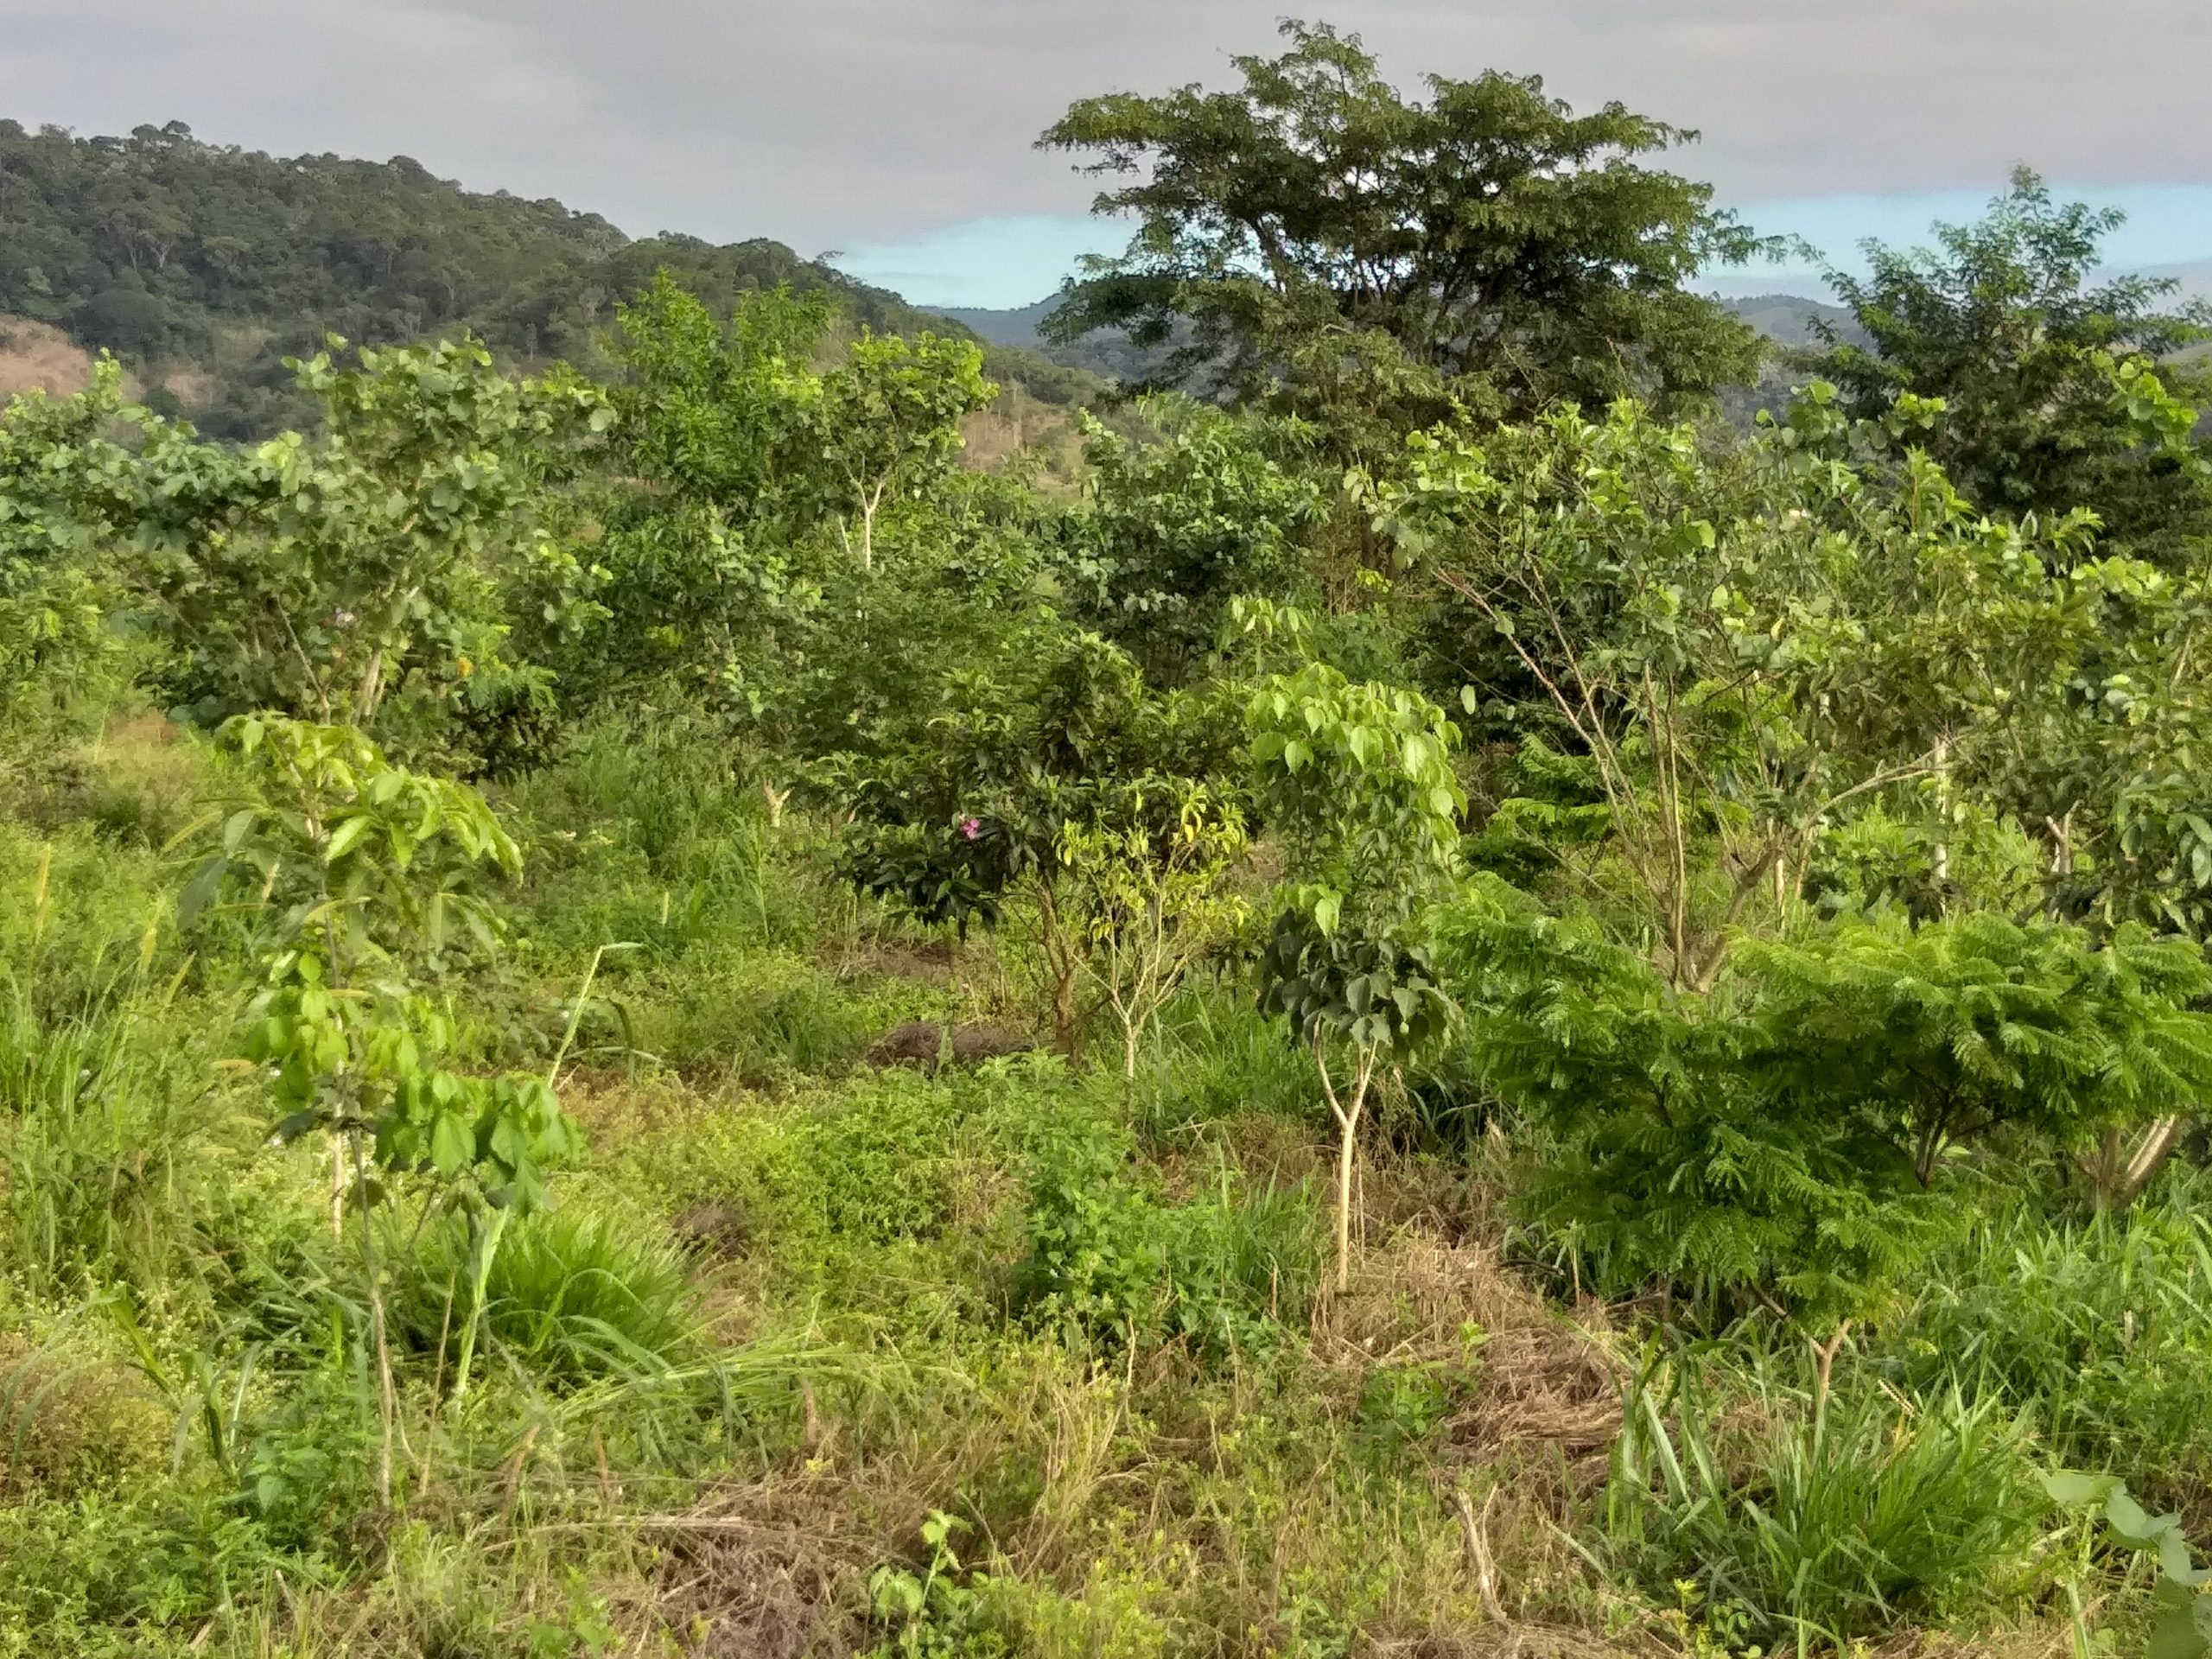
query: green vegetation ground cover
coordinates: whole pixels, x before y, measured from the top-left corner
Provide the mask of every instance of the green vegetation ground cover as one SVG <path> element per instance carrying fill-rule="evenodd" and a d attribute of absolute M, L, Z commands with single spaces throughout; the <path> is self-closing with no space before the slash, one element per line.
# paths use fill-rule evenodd
<path fill-rule="evenodd" d="M 1692 182 L 1639 169 L 1678 135 L 1617 111 L 1583 124 L 1525 81 L 1437 82 L 1408 106 L 1349 36 L 1293 26 L 1283 57 L 1239 60 L 1242 92 L 1081 105 L 1052 140 L 1157 166 L 1148 226 L 1086 302 L 1179 330 L 1202 390 L 1086 417 L 1077 491 L 962 443 L 996 393 L 969 340 L 840 334 L 819 297 L 640 277 L 597 362 L 516 376 L 472 341 L 333 349 L 295 365 L 309 429 L 233 444 L 123 398 L 118 375 L 0 417 L 0 1653 L 986 1656 L 2203 1651 L 2212 1203 L 2200 1109 L 2212 1077 L 2212 807 L 2204 801 L 2201 388 L 2164 354 L 2196 327 L 2150 290 L 2082 296 L 2086 219 L 2023 179 L 1983 225 L 1858 295 L 1860 335 L 1749 436 L 1712 418 L 1748 342 L 1680 281 L 1688 249 L 1751 247 Z M 1639 212 L 1660 251 L 1629 291 L 1482 287 L 1515 245 L 1428 247 L 1534 145 L 1558 152 L 1514 188 L 1551 258 L 1606 246 Z M 1367 200 L 1320 204 L 1286 240 L 1279 183 L 1356 143 L 1392 156 Z M 2068 394 L 1992 419 L 1990 388 L 2057 376 Z"/>

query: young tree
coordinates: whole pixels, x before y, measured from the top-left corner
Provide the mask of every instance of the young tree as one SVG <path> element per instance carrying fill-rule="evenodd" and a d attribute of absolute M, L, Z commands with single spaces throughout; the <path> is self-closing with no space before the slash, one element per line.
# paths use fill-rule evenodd
<path fill-rule="evenodd" d="M 1176 397 L 1144 399 L 1139 411 L 1160 429 L 1156 442 L 1135 442 L 1086 415 L 1084 425 L 1089 512 L 1065 521 L 1065 580 L 1071 609 L 1135 655 L 1156 683 L 1186 682 L 1212 646 L 1232 601 L 1246 594 L 1289 601 L 1305 575 L 1295 537 L 1318 512 L 1321 494 L 1314 480 L 1281 454 L 1301 446 L 1306 435 L 1296 424 L 1232 415 Z"/>
<path fill-rule="evenodd" d="M 79 520 L 66 457 L 97 441 L 105 417 L 113 409 L 120 368 L 109 359 L 97 369 L 95 396 L 55 400 L 38 392 L 11 399 L 0 411 L 0 716 L 16 715 L 35 696 L 65 695 L 99 677 L 119 656 L 120 641 L 110 623 L 118 578 L 111 547 L 97 527 Z"/>
<path fill-rule="evenodd" d="M 1455 665 L 1470 676 L 1467 696 L 1519 744 L 1519 772 L 1572 785 L 1563 795 L 1506 796 L 1483 825 L 1489 845 L 1520 840 L 1548 867 L 1544 876 L 1613 918 L 1679 988 L 1709 989 L 1741 929 L 1780 925 L 1802 887 L 1823 829 L 1852 804 L 1921 796 L 1900 792 L 1980 765 L 2009 765 L 2013 726 L 2027 711 L 2056 707 L 2099 641 L 2100 598 L 2125 569 L 2053 578 L 2082 533 L 2075 523 L 2021 530 L 1981 521 L 1923 459 L 1901 481 L 1879 487 L 1850 463 L 1851 429 L 1816 398 L 1746 450 L 1713 456 L 1693 428 L 1662 425 L 1629 403 L 1593 422 L 1569 410 L 1478 437 L 1460 427 L 1414 436 L 1406 483 L 1382 490 L 1379 522 L 1420 576 L 1436 583 Z M 1590 811 L 1573 835 L 1559 817 L 1579 790 Z"/>
<path fill-rule="evenodd" d="M 621 705 L 677 703 L 706 715 L 762 785 L 772 819 L 813 767 L 835 753 L 875 759 L 940 711 L 947 662 L 981 657 L 1031 602 L 1050 515 L 1016 480 L 960 468 L 960 417 L 992 395 L 971 342 L 866 335 L 827 363 L 828 306 L 778 289 L 744 296 L 727 324 L 668 272 L 624 315 L 621 348 L 629 378 L 615 391 L 617 473 L 594 502 L 600 626 L 556 655 L 565 677 Z"/>
<path fill-rule="evenodd" d="M 953 467 L 963 443 L 958 426 L 962 417 L 988 406 L 998 389 L 982 376 L 982 353 L 974 342 L 923 334 L 912 343 L 896 336 L 880 338 L 864 330 L 842 364 L 822 378 L 814 421 L 823 472 L 821 486 L 844 539 L 849 514 L 859 521 L 859 561 L 863 573 L 873 570 L 876 525 L 887 499 L 894 491 L 923 493 Z"/>
<path fill-rule="evenodd" d="M 716 510 L 729 524 L 743 526 L 789 514 L 798 474 L 807 466 L 808 416 L 820 393 L 815 364 L 832 323 L 831 308 L 821 293 L 798 296 L 784 287 L 742 295 L 727 325 L 664 268 L 647 291 L 619 309 L 616 346 L 625 378 L 610 395 L 618 415 L 615 440 L 624 470 L 659 494 Z"/>
<path fill-rule="evenodd" d="M 2023 1066 L 2001 1106 L 1942 1073 L 1969 1052 L 1964 1023 L 1914 1039 L 1910 1078 L 1840 1063 L 1851 1044 L 1903 1046 L 1903 1007 L 1853 1003 L 1838 979 L 1822 993 L 1853 1023 L 1815 1071 L 1834 1090 L 1777 1080 L 1771 1058 L 1821 1020 L 1781 992 L 1802 951 L 1872 963 L 1882 951 L 1831 932 L 1828 912 L 1911 912 L 1921 929 L 1866 978 L 1929 1005 L 1981 998 L 2022 1041 L 2106 1057 L 2144 1053 L 2132 1004 L 2091 994 L 2099 933 L 2024 943 L 1978 910 L 1992 904 L 2079 914 L 2083 891 L 2182 896 L 2130 876 L 2113 819 L 2138 799 L 2145 853 L 2187 867 L 2186 783 L 2154 836 L 2149 786 L 2130 797 L 2113 770 L 2127 730 L 2179 766 L 2190 746 L 2162 747 L 2155 710 L 2189 730 L 2195 700 L 2173 583 L 2138 560 L 2086 557 L 2087 518 L 2012 523 L 1981 518 L 1924 454 L 1882 458 L 1927 406 L 1901 399 L 1872 430 L 1820 388 L 1748 448 L 1719 454 L 1624 404 L 1601 424 L 1563 410 L 1531 427 L 1421 435 L 1403 484 L 1383 488 L 1383 524 L 1421 575 L 1459 605 L 1470 696 L 1516 746 L 1469 851 L 1547 901 L 1525 914 L 1502 896 L 1454 932 L 1454 979 L 1491 1086 L 1566 1128 L 1568 1159 L 1537 1185 L 1539 1209 L 1604 1245 L 1624 1273 L 1745 1284 L 1814 1306 L 1895 1279 L 1928 1217 L 1912 1189 L 1932 1179 L 1943 1146 L 2011 1123 L 2072 1150 L 2093 1130 L 2157 1141 L 2190 1101 L 2195 1068 L 2168 1051 L 2160 1084 L 2082 1106 L 2090 1073 Z M 2035 1030 L 2032 1014 L 2062 988 L 2092 1027 Z M 2119 1171 L 2100 1191 L 2109 1200 L 2142 1173 L 2137 1154 L 2098 1155 Z"/>
<path fill-rule="evenodd" d="M 1166 378 L 1215 380 L 1246 401 L 1277 394 L 1303 412 L 1356 421 L 1362 404 L 1388 407 L 1400 431 L 1437 417 L 1455 399 L 1499 412 L 1534 410 L 1557 397 L 1593 404 L 1640 388 L 1666 402 L 1697 399 L 1753 375 L 1758 351 L 1747 327 L 1683 285 L 1712 264 L 1748 258 L 1761 245 L 1711 200 L 1711 188 L 1637 162 L 1694 136 L 1612 105 L 1578 118 L 1532 77 L 1428 78 L 1429 102 L 1408 101 L 1382 79 L 1357 36 L 1287 21 L 1282 56 L 1235 58 L 1243 86 L 1210 94 L 1193 86 L 1154 98 L 1120 93 L 1080 101 L 1040 137 L 1040 147 L 1096 154 L 1092 172 L 1142 177 L 1098 196 L 1096 211 L 1139 219 L 1128 251 L 1074 283 L 1047 328 L 1064 340 L 1101 327 L 1128 328 L 1141 344 L 1173 343 Z"/>
<path fill-rule="evenodd" d="M 482 798 L 463 784 L 397 767 L 358 729 L 254 715 L 227 722 L 221 735 L 251 778 L 255 798 L 223 821 L 219 842 L 186 889 L 179 915 L 188 925 L 238 866 L 253 873 L 264 986 L 247 1013 L 245 1054 L 268 1069 L 285 1140 L 321 1129 L 332 1139 L 332 1230 L 353 1205 L 383 1397 L 379 1491 L 389 1503 L 395 1395 L 373 1214 L 389 1184 L 419 1176 L 479 1214 L 476 1271 L 455 1389 L 463 1390 L 489 1262 L 507 1215 L 528 1213 L 544 1201 L 543 1166 L 569 1152 L 575 1138 L 548 1080 L 467 1076 L 441 1063 L 452 1044 L 451 1020 L 422 989 L 416 976 L 447 953 L 463 928 L 483 948 L 493 943 L 489 909 L 467 887 L 475 866 L 518 871 L 521 855 Z"/>
<path fill-rule="evenodd" d="M 1864 245 L 1871 273 L 1827 272 L 1869 343 L 1847 341 L 1832 327 L 1820 372 L 1841 388 L 1847 413 L 1878 420 L 1904 392 L 1943 401 L 1943 417 L 1910 440 L 1925 448 L 1965 495 L 1987 512 L 2053 517 L 2085 506 L 2099 513 L 2106 547 L 2172 565 L 2188 543 L 2212 530 L 2212 490 L 2202 471 L 2158 442 L 2120 369 L 2157 362 L 2205 334 L 2205 306 L 2167 309 L 2179 287 L 2174 280 L 2127 275 L 2098 281 L 2104 239 L 2125 221 L 2121 211 L 2056 201 L 2042 178 L 2023 168 L 1978 224 L 1936 226 L 1934 249 Z M 2179 381 L 2193 410 L 2206 396 L 2201 376 Z"/>
<path fill-rule="evenodd" d="M 1208 884 L 1217 879 L 1235 804 L 1220 789 L 1234 770 L 1233 723 L 1214 702 L 1191 693 L 1153 691 L 1128 653 L 1101 637 L 1042 620 L 1007 642 L 997 659 L 955 676 L 944 712 L 882 755 L 849 759 L 839 793 L 850 817 L 837 857 L 854 884 L 929 922 L 997 926 L 1010 912 L 1033 925 L 1046 976 L 1055 1037 L 1065 1052 L 1080 1056 L 1086 1019 L 1077 995 L 1098 944 L 1097 928 L 1117 931 L 1102 882 L 1120 883 L 1099 869 L 1078 875 L 1068 860 L 1137 855 L 1158 880 L 1198 852 Z M 1194 821 L 1202 830 L 1182 854 L 1176 848 Z"/>
<path fill-rule="evenodd" d="M 1096 1005 L 1111 1013 L 1122 1033 L 1123 1080 L 1134 1082 L 1142 1038 L 1192 968 L 1236 935 L 1249 913 L 1245 900 L 1225 889 L 1228 877 L 1248 849 L 1241 814 L 1202 785 L 1185 797 L 1176 824 L 1163 836 L 1140 827 L 1071 822 L 1064 828 L 1058 853 L 1065 891 L 1060 900 L 1078 974 L 1093 987 Z"/>
<path fill-rule="evenodd" d="M 83 544 L 109 539 L 130 550 L 116 567 L 133 600 L 156 619 L 172 650 L 165 690 L 208 721 L 257 709 L 374 728 L 432 747 L 455 739 L 454 727 L 470 710 L 545 690 L 543 672 L 508 654 L 512 602 L 519 588 L 556 614 L 582 603 L 585 573 L 571 550 L 545 533 L 537 516 L 543 484 L 566 464 L 565 450 L 603 429 L 612 416 L 598 391 L 567 372 L 518 382 L 497 372 L 482 347 L 467 343 L 360 353 L 350 367 L 323 353 L 296 365 L 302 385 L 322 401 L 327 429 L 318 438 L 291 432 L 243 450 L 204 442 L 188 426 L 117 404 L 118 378 L 109 373 L 84 396 L 81 417 L 95 429 L 117 420 L 137 429 L 131 446 L 99 435 L 0 455 L 0 521 L 35 512 L 49 536 Z"/>
<path fill-rule="evenodd" d="M 1449 761 L 1458 730 L 1434 705 L 1405 690 L 1349 681 L 1338 669 L 1314 663 L 1263 683 L 1247 714 L 1264 823 L 1284 839 L 1294 883 L 1274 925 L 1262 964 L 1263 1002 L 1287 1017 L 1295 1037 L 1311 1049 L 1325 1098 L 1339 1130 L 1337 1180 L 1336 1285 L 1348 1288 L 1357 1133 L 1379 1069 L 1411 1061 L 1442 1033 L 1452 1012 L 1435 978 L 1424 935 L 1427 911 L 1456 863 L 1459 818 L 1466 804 Z"/>

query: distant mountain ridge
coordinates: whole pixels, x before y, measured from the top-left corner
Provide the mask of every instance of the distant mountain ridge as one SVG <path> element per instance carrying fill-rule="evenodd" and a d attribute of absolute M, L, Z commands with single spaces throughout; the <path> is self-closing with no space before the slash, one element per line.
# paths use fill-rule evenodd
<path fill-rule="evenodd" d="M 1815 324 L 1825 323 L 1847 341 L 1865 339 L 1853 313 L 1844 306 L 1780 293 L 1724 300 L 1726 306 L 1764 337 L 1783 346 L 1819 345 L 1823 340 Z"/>
<path fill-rule="evenodd" d="M 1101 334 L 1064 346 L 1046 342 L 1040 328 L 1061 302 L 1057 294 L 1025 307 L 1007 308 L 939 308 L 938 314 L 958 322 L 984 340 L 1006 347 L 1035 352 L 1061 364 L 1116 378 L 1139 378 L 1158 355 L 1141 351 L 1119 334 Z M 1820 344 L 1815 324 L 1826 322 L 1847 340 L 1861 338 L 1852 313 L 1845 307 L 1792 295 L 1772 294 L 1724 300 L 1723 303 L 1761 334 L 1785 347 Z"/>

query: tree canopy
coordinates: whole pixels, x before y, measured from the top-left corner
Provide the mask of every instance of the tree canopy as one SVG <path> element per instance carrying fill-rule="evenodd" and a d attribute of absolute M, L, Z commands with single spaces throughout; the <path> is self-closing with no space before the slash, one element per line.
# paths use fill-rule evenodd
<path fill-rule="evenodd" d="M 1090 171 L 1135 180 L 1101 193 L 1096 211 L 1138 219 L 1128 251 L 1071 283 L 1047 331 L 1071 339 L 1096 327 L 1127 327 L 1140 344 L 1176 341 L 1166 375 L 1251 399 L 1282 391 L 1294 405 L 1328 402 L 1341 380 L 1380 395 L 1401 421 L 1459 398 L 1496 412 L 1527 412 L 1556 397 L 1593 403 L 1630 392 L 1678 404 L 1752 376 L 1758 351 L 1748 327 L 1685 285 L 1710 264 L 1745 260 L 1760 248 L 1753 234 L 1713 205 L 1711 188 L 1640 162 L 1695 136 L 1612 104 L 1582 117 L 1546 93 L 1541 79 L 1491 72 L 1469 81 L 1429 76 L 1427 101 L 1408 100 L 1385 82 L 1357 36 L 1288 21 L 1289 49 L 1276 58 L 1236 57 L 1241 87 L 1211 93 L 1194 85 L 1158 96 L 1114 94 L 1079 101 L 1039 139 L 1042 147 L 1090 154 Z"/>
<path fill-rule="evenodd" d="M 2161 361 L 2204 334 L 2212 315 L 2202 302 L 2177 307 L 2177 281 L 2135 274 L 2101 276 L 2104 240 L 2126 219 L 2121 210 L 2057 200 L 2038 175 L 2022 168 L 1979 222 L 1935 226 L 1933 248 L 1865 244 L 1868 275 L 1831 269 L 1826 277 L 1852 312 L 1866 343 L 1842 340 L 1834 322 L 1817 323 L 1828 345 L 1818 370 L 1841 389 L 1848 413 L 1877 419 L 1904 393 L 1943 400 L 1943 419 L 1914 435 L 1967 496 L 1988 512 L 2051 517 L 2088 505 L 2098 512 L 2107 545 L 2169 562 L 2178 557 L 2176 541 L 2212 531 L 2212 500 L 2201 472 L 2159 447 L 2155 423 L 2121 371 L 2130 360 Z M 2201 375 L 2183 371 L 2177 390 L 2202 401 Z"/>

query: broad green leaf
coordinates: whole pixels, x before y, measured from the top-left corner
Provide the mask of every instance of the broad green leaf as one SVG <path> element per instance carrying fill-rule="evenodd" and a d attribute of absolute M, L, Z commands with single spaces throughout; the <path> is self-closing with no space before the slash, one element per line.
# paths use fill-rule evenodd
<path fill-rule="evenodd" d="M 235 855 L 245 842 L 260 820 L 262 815 L 258 808 L 245 808 L 232 813 L 225 822 L 222 832 L 222 845 L 226 854 Z"/>
<path fill-rule="evenodd" d="M 442 1174 L 450 1177 L 468 1166 L 475 1155 L 475 1137 L 457 1112 L 440 1111 L 433 1124 L 429 1147 L 432 1161 Z"/>
<path fill-rule="evenodd" d="M 2204 1629 L 2199 1624 L 2194 1606 L 2169 1606 L 2160 1611 L 2155 1618 L 2145 1651 L 2146 1659 L 2202 1659 L 2212 1645 Z"/>
<path fill-rule="evenodd" d="M 2152 1548 L 2166 1528 L 2173 1523 L 2171 1516 L 2155 1522 L 2124 1487 L 2116 1487 L 2106 1498 L 2106 1517 L 2114 1535 L 2133 1547 Z"/>
<path fill-rule="evenodd" d="M 2092 1474 L 2066 1471 L 2050 1471 L 2039 1476 L 2040 1483 L 2054 1503 L 2064 1507 L 2075 1507 L 2105 1503 L 2121 1484 L 2117 1477 L 2108 1474 Z"/>
<path fill-rule="evenodd" d="M 2176 1525 L 2164 1532 L 2158 1541 L 2158 1557 L 2161 1573 L 2166 1580 L 2186 1586 L 2193 1586 L 2204 1583 L 2212 1573 L 2194 1565 L 2188 1542 L 2179 1526 Z"/>
<path fill-rule="evenodd" d="M 359 842 L 373 825 L 373 820 L 368 814 L 359 814 L 345 819 L 331 836 L 325 855 L 327 861 L 335 862 Z"/>

